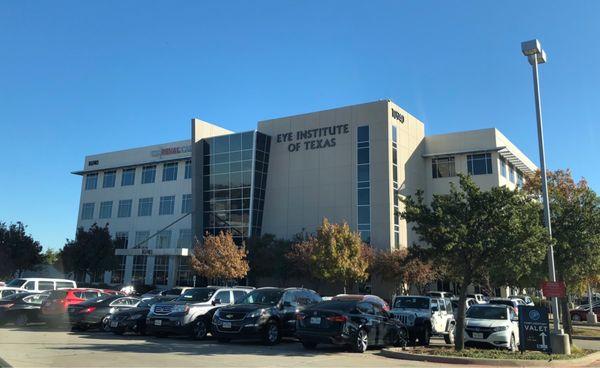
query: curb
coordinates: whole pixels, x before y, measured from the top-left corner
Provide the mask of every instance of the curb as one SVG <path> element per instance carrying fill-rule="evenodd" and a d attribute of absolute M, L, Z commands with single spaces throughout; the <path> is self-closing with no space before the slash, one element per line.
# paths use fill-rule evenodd
<path fill-rule="evenodd" d="M 10 364 L 0 357 L 0 368 L 12 368 L 12 366 Z"/>
<path fill-rule="evenodd" d="M 456 364 L 465 365 L 507 366 L 512 367 L 536 367 L 559 366 L 569 366 L 569 367 L 586 365 L 594 362 L 600 359 L 600 351 L 588 355 L 580 358 L 565 360 L 555 360 L 551 361 L 543 360 L 522 360 L 500 359 L 483 359 L 460 357 L 438 356 L 434 355 L 414 354 L 406 352 L 396 351 L 388 348 L 381 350 L 381 355 L 390 358 L 436 363 Z"/>
<path fill-rule="evenodd" d="M 576 340 L 585 340 L 600 341 L 600 337 L 596 336 L 581 336 L 575 335 L 571 337 L 573 338 L 571 339 Z"/>

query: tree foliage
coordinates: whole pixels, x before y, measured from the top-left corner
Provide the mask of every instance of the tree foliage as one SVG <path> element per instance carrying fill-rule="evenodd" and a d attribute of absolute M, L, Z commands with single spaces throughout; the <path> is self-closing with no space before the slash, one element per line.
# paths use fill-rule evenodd
<path fill-rule="evenodd" d="M 117 265 L 117 259 L 115 255 L 115 244 L 110 234 L 108 226 L 100 227 L 94 223 L 87 231 L 80 227 L 77 229 L 75 239 L 71 240 L 67 240 L 67 242 L 59 254 L 59 260 L 65 272 L 83 276 L 88 275 L 92 277 L 106 271 L 110 271 L 115 269 Z"/>
<path fill-rule="evenodd" d="M 243 244 L 238 247 L 235 243 L 230 232 L 221 232 L 217 235 L 206 235 L 202 244 L 196 244 L 193 252 L 190 258 L 190 264 L 194 271 L 200 275 L 209 279 L 222 279 L 226 280 L 239 279 L 245 277 L 249 270 L 246 248 Z"/>
<path fill-rule="evenodd" d="M 450 194 L 433 196 L 431 203 L 426 203 L 422 192 L 418 192 L 415 197 L 410 196 L 403 200 L 405 204 L 405 211 L 400 215 L 412 224 L 421 242 L 431 247 L 431 254 L 436 265 L 443 265 L 448 277 L 462 285 L 461 289 L 456 331 L 456 350 L 462 350 L 464 346 L 464 323 L 466 292 L 467 286 L 473 283 L 481 283 L 491 279 L 498 283 L 514 285 L 539 266 L 543 260 L 548 239 L 545 231 L 541 224 L 538 202 L 530 199 L 518 191 L 513 191 L 505 187 L 495 187 L 488 191 L 481 190 L 469 176 L 459 175 L 460 189 L 451 184 Z"/>
<path fill-rule="evenodd" d="M 290 266 L 286 254 L 291 250 L 292 242 L 284 239 L 278 239 L 272 234 L 265 234 L 260 237 L 254 237 L 248 240 L 247 247 L 248 253 L 247 257 L 250 269 L 248 275 L 251 284 L 256 284 L 258 278 L 265 277 L 272 278 L 284 285 L 286 281 L 291 274 Z"/>
<path fill-rule="evenodd" d="M 379 251 L 375 252 L 372 266 L 371 267 L 371 273 L 380 277 L 384 280 L 395 284 L 397 293 L 405 294 L 410 290 L 410 286 L 415 286 L 420 294 L 424 293 L 426 285 L 436 280 L 440 277 L 440 267 L 434 267 L 433 262 L 425 257 L 421 248 L 417 247 L 412 247 L 408 248 L 391 251 Z"/>
<path fill-rule="evenodd" d="M 8 226 L 4 223 L 0 223 L 0 278 L 10 278 L 14 276 L 20 277 L 21 273 L 26 270 L 34 269 L 38 265 L 43 262 L 42 251 L 42 247 L 38 241 L 34 240 L 32 236 L 26 233 L 26 226 L 20 222 Z"/>

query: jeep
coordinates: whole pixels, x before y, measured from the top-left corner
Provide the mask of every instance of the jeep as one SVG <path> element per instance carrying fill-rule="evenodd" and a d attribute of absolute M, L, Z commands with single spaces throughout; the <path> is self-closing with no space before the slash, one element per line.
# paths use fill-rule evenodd
<path fill-rule="evenodd" d="M 454 332 L 456 323 L 453 314 L 452 305 L 449 299 L 438 298 L 427 296 L 396 296 L 393 300 L 392 308 L 390 313 L 404 324 L 408 330 L 409 338 L 409 342 L 414 345 L 418 339 L 420 345 L 428 346 L 432 335 L 443 336 L 446 344 L 454 344 Z"/>

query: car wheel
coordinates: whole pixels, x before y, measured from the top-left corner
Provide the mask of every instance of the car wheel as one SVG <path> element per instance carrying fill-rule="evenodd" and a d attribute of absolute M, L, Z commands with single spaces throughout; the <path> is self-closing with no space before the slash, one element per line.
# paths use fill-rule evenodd
<path fill-rule="evenodd" d="M 449 328 L 448 334 L 444 335 L 444 339 L 446 344 L 454 345 L 455 339 L 455 326 L 453 325 Z"/>
<path fill-rule="evenodd" d="M 516 340 L 514 335 L 511 335 L 509 350 L 512 352 L 513 352 L 517 351 Z"/>
<path fill-rule="evenodd" d="M 421 334 L 419 338 L 419 341 L 420 345 L 425 346 L 429 346 L 430 342 L 430 329 L 427 327 L 426 327 Z"/>
<path fill-rule="evenodd" d="M 110 318 L 109 316 L 105 316 L 102 320 L 101 323 L 101 327 L 104 332 L 109 332 L 111 331 L 110 326 Z"/>
<path fill-rule="evenodd" d="M 18 314 L 14 322 L 16 326 L 23 327 L 27 326 L 29 320 L 27 315 L 25 313 L 21 313 L 19 314 Z"/>
<path fill-rule="evenodd" d="M 228 338 L 217 338 L 217 341 L 220 343 L 229 343 L 231 340 Z"/>
<path fill-rule="evenodd" d="M 278 324 L 274 321 L 269 321 L 266 326 L 264 334 L 263 341 L 266 345 L 273 345 L 278 343 L 280 339 L 280 332 Z"/>
<path fill-rule="evenodd" d="M 367 350 L 368 344 L 368 334 L 364 329 L 360 329 L 356 334 L 355 340 L 353 345 L 352 346 L 352 351 L 355 352 L 359 353 L 363 353 Z"/>
<path fill-rule="evenodd" d="M 206 336 L 208 332 L 205 322 L 202 320 L 197 320 L 194 324 L 192 337 L 196 340 L 203 340 Z"/>
<path fill-rule="evenodd" d="M 409 342 L 408 332 L 405 327 L 401 327 L 398 331 L 396 339 L 393 345 L 397 347 L 406 347 Z"/>
<path fill-rule="evenodd" d="M 306 341 L 301 341 L 302 344 L 305 349 L 309 350 L 313 350 L 317 347 L 317 343 L 316 342 Z"/>
<path fill-rule="evenodd" d="M 573 320 L 571 321 L 580 322 L 582 320 L 580 316 L 578 314 L 574 314 L 571 319 Z"/>

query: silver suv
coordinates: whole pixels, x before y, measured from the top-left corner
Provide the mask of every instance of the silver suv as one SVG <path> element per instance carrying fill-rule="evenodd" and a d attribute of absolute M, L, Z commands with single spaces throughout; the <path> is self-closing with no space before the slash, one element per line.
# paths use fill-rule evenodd
<path fill-rule="evenodd" d="M 147 333 L 158 336 L 177 335 L 188 335 L 199 340 L 205 338 L 210 329 L 212 318 L 216 310 L 221 307 L 239 301 L 254 288 L 248 287 L 231 287 L 209 286 L 207 287 L 192 288 L 187 290 L 173 301 L 155 304 L 151 307 L 146 320 L 146 327 Z"/>
<path fill-rule="evenodd" d="M 407 327 L 409 334 L 409 340 L 413 345 L 417 339 L 422 346 L 428 346 L 432 335 L 443 336 L 446 344 L 454 344 L 454 339 L 455 321 L 451 301 L 448 299 L 425 296 L 396 296 L 393 301 L 392 308 L 390 312 L 393 316 L 401 321 Z"/>

